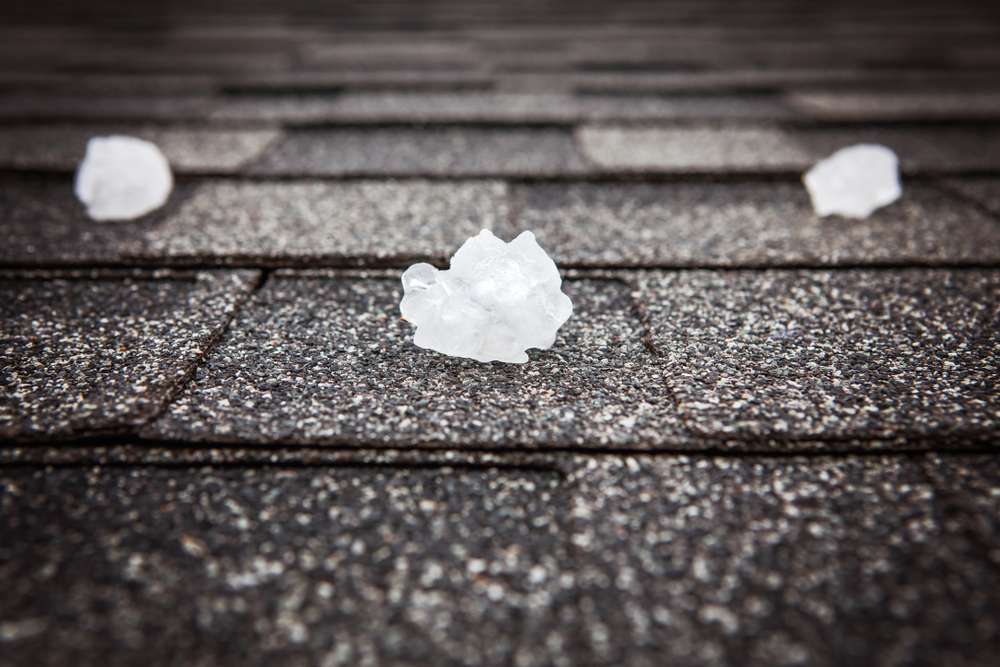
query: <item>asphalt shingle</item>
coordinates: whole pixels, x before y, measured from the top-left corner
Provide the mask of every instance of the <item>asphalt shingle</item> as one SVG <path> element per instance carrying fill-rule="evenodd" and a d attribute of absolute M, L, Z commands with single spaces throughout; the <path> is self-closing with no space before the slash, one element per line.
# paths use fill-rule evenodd
<path fill-rule="evenodd" d="M 920 121 L 959 120 L 1000 120 L 1000 93 L 976 91 L 970 92 L 953 92 L 843 91 L 839 92 L 795 92 L 786 96 L 786 102 L 791 108 L 808 117 L 823 121 L 840 122 Z"/>
<path fill-rule="evenodd" d="M 626 285 L 613 281 L 566 281 L 564 291 L 574 300 L 574 313 L 549 351 L 529 350 L 529 364 L 482 363 L 449 357 L 415 347 L 410 340 L 412 328 L 397 316 L 402 290 L 397 280 L 336 278 L 335 274 L 286 272 L 272 277 L 240 314 L 202 370 L 146 434 L 151 438 L 208 442 L 328 444 L 372 447 L 461 445 L 468 448 L 643 447 L 687 442 L 656 362 L 642 346 L 642 327 L 634 316 Z"/>
<path fill-rule="evenodd" d="M 136 221 L 106 224 L 96 223 L 88 218 L 84 207 L 74 195 L 72 182 L 63 177 L 42 179 L 12 178 L 0 179 L 0 236 L 4 241 L 0 246 L 0 262 L 6 265 L 30 265 L 105 264 L 120 261 L 123 255 L 139 252 L 144 232 L 159 219 L 157 213 Z M 184 195 L 176 190 L 172 195 L 174 202 Z"/>
<path fill-rule="evenodd" d="M 654 95 L 598 96 L 545 93 L 525 94 L 474 91 L 445 93 L 409 92 L 354 92 L 337 95 L 249 95 L 229 97 L 212 112 L 211 118 L 216 121 L 281 123 L 289 125 L 328 124 L 366 125 L 430 123 L 445 124 L 564 124 L 585 121 L 612 120 L 740 119 L 782 120 L 792 115 L 769 96 L 658 96 Z"/>
<path fill-rule="evenodd" d="M 799 184 L 772 183 L 764 184 L 521 185 L 514 188 L 512 206 L 516 228 L 531 230 L 560 265 L 585 266 L 742 266 L 971 263 L 1000 262 L 1000 223 L 971 206 L 924 185 L 906 185 L 902 199 L 865 220 L 849 220 L 838 217 L 819 218 L 814 214 L 804 187 Z"/>
<path fill-rule="evenodd" d="M 254 182 L 214 180 L 201 183 L 193 195 L 160 225 L 146 234 L 144 253 L 147 257 L 185 258 L 192 260 L 258 262 L 314 262 L 350 264 L 404 263 L 415 258 L 445 261 L 467 238 L 486 228 L 509 240 L 514 236 L 508 224 L 508 188 L 502 181 L 473 181 L 435 183 L 426 181 L 357 181 L 341 183 L 314 181 L 278 182 Z"/>
<path fill-rule="evenodd" d="M 982 205 L 996 215 L 1000 215 L 1000 178 L 993 177 L 950 179 L 943 182 L 944 186 L 964 197 Z"/>
<path fill-rule="evenodd" d="M 581 150 L 588 159 L 605 171 L 644 171 L 677 173 L 692 172 L 781 172 L 798 171 L 815 160 L 800 146 L 793 135 L 778 128 L 756 127 L 679 127 L 665 128 L 585 126 L 576 131 Z"/>
<path fill-rule="evenodd" d="M 554 471 L 519 471 L 430 469 L 182 470 L 141 469 L 97 472 L 63 469 L 50 474 L 0 469 L 0 509 L 10 538 L 0 549 L 7 574 L 0 582 L 5 602 L 0 620 L 5 656 L 58 664 L 85 654 L 92 665 L 159 664 L 167 656 L 185 663 L 261 664 L 275 659 L 286 665 L 315 664 L 341 665 L 373 660 L 407 664 L 501 664 L 522 647 L 544 646 L 544 632 L 559 622 L 549 603 L 559 591 L 558 564 L 566 560 L 564 535 L 560 529 L 559 475 Z"/>
<path fill-rule="evenodd" d="M 104 121 L 155 121 L 178 122 L 203 119 L 208 116 L 213 107 L 213 99 L 207 96 L 123 95 L 33 95 L 0 95 L 0 119 L 7 121 L 23 121 L 34 122 L 40 120 L 65 121 L 93 120 Z"/>
<path fill-rule="evenodd" d="M 74 172 L 84 156 L 88 139 L 94 136 L 121 134 L 139 137 L 156 143 L 167 157 L 174 171 L 180 173 L 231 173 L 257 158 L 281 136 L 278 130 L 236 130 L 115 126 L 88 127 L 80 125 L 38 126 L 0 126 L 0 168 L 17 170 Z"/>
<path fill-rule="evenodd" d="M 487 90 L 493 86 L 495 77 L 488 72 L 444 69 L 436 71 L 399 69 L 395 70 L 301 70 L 250 73 L 226 76 L 221 83 L 225 90 L 242 94 L 267 93 L 298 94 L 328 94 L 342 90 L 375 91 L 456 91 Z"/>
<path fill-rule="evenodd" d="M 260 276 L 254 271 L 178 273 L 163 271 L 151 273 L 139 271 L 0 274 L 0 364 L 3 368 L 4 395 L 0 399 L 0 439 L 42 439 L 128 431 L 153 417 L 223 330 L 234 311 Z"/>
<path fill-rule="evenodd" d="M 773 67 L 752 67 L 744 64 L 715 69 L 694 69 L 681 67 L 678 71 L 601 71 L 548 74 L 525 74 L 549 80 L 553 86 L 562 85 L 571 91 L 610 94 L 718 92 L 741 93 L 779 92 L 799 88 L 810 90 L 850 86 L 861 88 L 920 89 L 932 86 L 942 88 L 963 87 L 971 89 L 996 87 L 995 74 L 987 70 L 945 70 L 930 68 L 867 68 L 843 66 L 827 63 L 820 67 L 804 67 L 787 62 Z M 517 77 L 507 73 L 500 80 L 499 86 L 506 81 L 514 83 Z"/>
<path fill-rule="evenodd" d="M 997 531 L 995 504 L 977 501 L 1000 483 L 995 466 L 981 466 L 982 457 L 942 456 L 927 462 L 907 457 L 730 458 L 604 455 L 567 457 L 555 468 L 399 467 L 54 469 L 0 468 L 0 508 L 9 538 L 0 547 L 7 576 L 0 578 L 0 637 L 12 661 L 62 663 L 76 658 L 112 666 L 169 657 L 216 664 L 351 664 L 363 661 L 399 664 L 549 664 L 834 665 L 849 662 L 986 665 L 994 663 L 1000 575 L 977 534 L 952 527 L 955 512 L 966 513 L 984 530 Z M 937 472 L 933 480 L 922 471 L 927 463 Z"/>
<path fill-rule="evenodd" d="M 971 495 L 959 490 L 959 498 L 940 499 L 916 462 L 906 457 L 780 458 L 621 457 L 607 456 L 569 476 L 574 489 L 571 531 L 583 566 L 574 579 L 577 610 L 600 661 L 613 664 L 773 665 L 916 664 L 990 665 L 995 661 L 998 569 L 974 539 L 947 527 L 947 516 Z M 974 463 L 961 457 L 944 457 L 943 477 L 960 489 L 961 481 L 949 468 Z M 982 525 L 997 529 L 996 513 L 983 506 L 973 514 Z M 982 475 L 994 490 L 1000 482 L 993 467 Z"/>
<path fill-rule="evenodd" d="M 925 472 L 935 484 L 937 497 L 949 502 L 949 511 L 940 513 L 943 532 L 956 535 L 958 539 L 967 538 L 976 549 L 976 554 L 971 553 L 969 558 L 1000 565 L 1000 485 L 1000 463 L 993 455 L 972 455 L 964 457 L 951 457 L 935 453 L 927 456 L 923 461 Z"/>
<path fill-rule="evenodd" d="M 483 62 L 476 45 L 459 34 L 443 32 L 437 34 L 400 31 L 369 34 L 359 39 L 357 35 L 343 35 L 327 41 L 306 44 L 299 50 L 302 61 L 312 69 L 324 68 L 409 69 L 476 69 Z"/>
<path fill-rule="evenodd" d="M 800 131 L 797 135 L 804 146 L 815 155 L 822 158 L 843 147 L 861 143 L 872 143 L 885 145 L 894 150 L 900 158 L 900 170 L 905 174 L 946 174 L 982 171 L 995 171 L 1000 168 L 1000 126 L 993 124 L 962 126 L 946 125 L 921 127 L 861 126 L 854 128 L 820 128 Z"/>
<path fill-rule="evenodd" d="M 396 128 L 364 130 L 350 129 L 289 132 L 281 143 L 249 170 L 261 175 L 334 176 L 460 176 L 465 177 L 574 175 L 588 172 L 568 130 L 547 128 L 531 129 L 434 128 L 423 130 Z"/>
<path fill-rule="evenodd" d="M 218 92 L 219 88 L 217 77 L 202 74 L 172 75 L 143 75 L 112 73 L 93 73 L 71 74 L 47 72 L 1 71 L 0 84 L 6 90 L 36 93 L 43 92 L 57 92 L 63 95 L 149 95 L 182 96 L 210 95 Z"/>
<path fill-rule="evenodd" d="M 903 173 L 950 173 L 1000 169 L 1000 131 L 993 125 L 971 128 L 946 126 L 915 129 L 905 127 L 809 128 L 794 129 L 769 126 L 617 126 L 587 125 L 578 129 L 576 134 L 582 153 L 603 171 L 724 174 L 729 173 L 775 173 L 802 172 L 820 159 L 845 146 L 861 143 L 883 144 L 893 149 L 900 157 L 900 168 Z"/>
<path fill-rule="evenodd" d="M 662 361 L 665 377 L 692 432 L 709 437 L 729 436 L 746 441 L 734 446 L 751 449 L 758 438 L 823 439 L 918 437 L 931 435 L 994 439 L 1000 420 L 1000 404 L 996 390 L 1000 383 L 1000 272 L 992 270 L 905 270 L 714 272 L 651 272 L 634 274 L 654 345 Z M 845 442 L 839 447 L 849 449 L 857 445 Z"/>

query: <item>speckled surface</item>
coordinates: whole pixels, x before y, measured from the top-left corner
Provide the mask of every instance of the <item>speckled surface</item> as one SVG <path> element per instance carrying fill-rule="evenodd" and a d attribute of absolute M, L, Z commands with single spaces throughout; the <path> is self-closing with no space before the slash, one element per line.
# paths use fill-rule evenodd
<path fill-rule="evenodd" d="M 656 362 L 642 346 L 642 328 L 632 309 L 627 286 L 615 281 L 565 281 L 564 290 L 574 301 L 574 313 L 549 351 L 529 350 L 529 364 L 482 363 L 444 356 L 412 345 L 412 327 L 399 318 L 398 304 L 403 292 L 397 280 L 349 279 L 289 273 L 272 277 L 240 315 L 192 382 L 145 435 L 160 439 L 215 442 L 430 446 L 458 444 L 474 448 L 633 447 L 687 442 Z"/>
<path fill-rule="evenodd" d="M 249 170 L 253 173 L 267 175 L 333 176 L 356 175 L 401 176 L 530 176 L 586 173 L 588 169 L 576 148 L 572 135 L 568 130 L 547 128 L 531 129 L 433 128 L 419 130 L 403 128 L 365 130 L 351 129 L 290 132 L 281 143 Z"/>
<path fill-rule="evenodd" d="M 74 196 L 72 182 L 67 178 L 36 179 L 18 178 L 5 178 L 0 181 L 0 246 L 0 262 L 7 265 L 30 265 L 115 262 L 130 251 L 137 252 L 141 246 L 143 233 L 155 222 L 155 214 L 136 221 L 110 224 L 98 224 L 87 217 L 85 208 Z M 174 199 L 178 198 L 179 192 L 174 192 Z"/>
<path fill-rule="evenodd" d="M 257 261 L 321 261 L 325 263 L 406 262 L 415 258 L 433 258 L 443 263 L 470 237 L 487 228 L 510 241 L 515 235 L 508 224 L 508 186 L 502 181 L 466 181 L 458 183 L 418 181 L 367 181 L 344 183 L 314 181 L 278 182 L 244 182 L 233 180 L 202 181 L 193 196 L 161 225 L 147 233 L 143 253 L 148 257 Z"/>
<path fill-rule="evenodd" d="M 608 96 L 542 93 L 464 92 L 405 92 L 351 92 L 338 95 L 291 96 L 253 95 L 234 96 L 219 105 L 211 114 L 212 120 L 282 123 L 287 125 L 332 123 L 365 125 L 398 123 L 561 124 L 592 120 L 678 120 L 731 119 L 784 120 L 793 115 L 769 96 L 658 96 L 654 95 Z"/>
<path fill-rule="evenodd" d="M 800 146 L 794 134 L 776 127 L 713 127 L 709 126 L 649 127 L 607 126 L 594 125 L 578 128 L 576 135 L 581 150 L 588 159 L 605 171 L 645 171 L 674 173 L 761 172 L 788 172 L 802 170 L 815 160 L 815 156 Z"/>
<path fill-rule="evenodd" d="M 796 136 L 808 150 L 822 158 L 844 147 L 860 143 L 873 143 L 885 145 L 898 153 L 902 174 L 945 174 L 1000 170 L 1000 124 L 971 124 L 965 127 L 958 123 L 924 127 L 915 127 L 884 125 L 833 128 L 823 127 L 799 131 Z"/>
<path fill-rule="evenodd" d="M 833 66 L 831 62 L 821 68 L 802 67 L 800 63 L 786 62 L 772 67 L 763 68 L 744 63 L 724 69 L 694 71 L 672 70 L 646 71 L 634 70 L 543 73 L 539 72 L 509 73 L 498 76 L 498 86 L 514 87 L 527 80 L 540 90 L 563 88 L 580 92 L 615 95 L 622 94 L 689 94 L 693 91 L 723 91 L 740 94 L 778 93 L 798 89 L 831 88 L 835 90 L 850 87 L 873 90 L 903 86 L 945 89 L 958 85 L 972 89 L 995 87 L 992 72 L 969 69 L 944 71 L 927 68 L 904 70 Z"/>
<path fill-rule="evenodd" d="M 943 183 L 945 187 L 985 207 L 996 215 L 1000 216 L 1000 178 L 993 177 L 949 179 Z"/>
<path fill-rule="evenodd" d="M 68 125 L 29 125 L 0 127 L 0 168 L 35 171 L 74 172 L 85 154 L 87 141 L 90 137 L 120 134 L 139 137 L 156 143 L 167 157 L 173 170 L 180 173 L 225 173 L 238 170 L 244 165 L 256 159 L 280 138 L 280 132 L 270 129 L 230 130 L 222 128 L 208 129 L 103 124 L 92 126 Z"/>
<path fill-rule="evenodd" d="M 968 496 L 942 498 L 914 460 L 899 457 L 779 459 L 721 459 L 612 456 L 597 458 L 568 478 L 574 494 L 572 542 L 585 554 L 574 592 L 593 646 L 602 660 L 612 664 L 663 664 L 661 650 L 676 664 L 825 665 L 861 664 L 986 665 L 994 662 L 997 646 L 997 555 L 985 558 L 984 544 L 974 535 L 948 529 L 948 517 Z M 995 532 L 997 516 L 981 510 L 975 517 Z M 982 475 L 993 489 L 999 481 L 993 468 Z M 946 468 L 941 476 L 954 485 L 962 482 Z M 956 466 L 975 462 L 956 457 L 944 459 Z"/>
<path fill-rule="evenodd" d="M 72 120 L 94 120 L 103 121 L 116 120 L 139 121 L 182 121 L 200 119 L 208 116 L 212 108 L 212 97 L 197 95 L 193 96 L 79 95 L 27 95 L 0 95 L 0 119 L 7 121 L 20 121 L 35 122 L 42 119 L 59 121 Z"/>
<path fill-rule="evenodd" d="M 937 486 L 937 496 L 949 502 L 950 510 L 944 517 L 943 528 L 945 532 L 967 537 L 979 545 L 978 558 L 996 565 L 1000 564 L 1000 494 L 997 482 L 1000 477 L 1000 462 L 995 455 L 983 455 L 960 457 L 951 457 L 939 454 L 932 454 L 922 459 L 926 474 Z"/>
<path fill-rule="evenodd" d="M 824 92 L 796 92 L 787 96 L 784 101 L 793 109 L 804 115 L 820 120 L 835 122 L 866 122 L 952 120 L 1000 120 L 1000 94 L 992 91 L 966 92 L 858 91 Z"/>
<path fill-rule="evenodd" d="M 971 263 L 994 263 L 1000 261 L 1000 222 L 963 202 L 924 185 L 907 185 L 901 200 L 864 220 L 849 220 L 836 216 L 821 219 L 814 215 L 805 188 L 798 184 L 768 183 L 764 184 L 529 185 L 513 188 L 514 221 L 518 228 L 531 230 L 561 265 L 590 266 L 743 266 Z"/>
<path fill-rule="evenodd" d="M 965 511 L 979 490 L 963 491 L 964 471 L 973 468 L 988 487 L 997 487 L 996 469 L 966 457 L 944 457 L 933 480 L 922 472 L 923 461 L 902 457 L 784 459 L 601 455 L 568 457 L 566 474 L 553 469 L 441 468 L 268 468 L 0 469 L 0 505 L 11 540 L 2 545 L 0 628 L 7 664 L 128 664 L 174 660 L 196 664 L 551 664 L 832 665 L 845 664 L 990 665 L 997 647 L 998 571 L 982 553 L 981 535 L 948 527 L 954 512 Z M 975 513 L 983 529 L 996 530 L 996 513 Z"/>
<path fill-rule="evenodd" d="M 996 270 L 903 270 L 712 272 L 635 272 L 637 291 L 665 377 L 691 430 L 705 436 L 816 438 L 891 437 L 899 435 L 992 434 L 995 439 L 1000 420 L 1000 277 Z"/>
<path fill-rule="evenodd" d="M 3 551 L 5 610 L 18 609 L 16 620 L 0 611 L 7 655 L 58 664 L 82 655 L 105 664 L 159 663 L 166 655 L 185 664 L 354 664 L 375 660 L 398 664 L 503 664 L 522 646 L 545 647 L 545 633 L 557 623 L 551 600 L 561 591 L 560 570 L 566 556 L 558 473 L 544 471 L 347 469 L 305 470 L 147 470 L 94 472 L 66 469 L 45 476 L 26 470 L 1 472 L 4 518 L 19 537 Z M 29 503 L 41 493 L 52 498 L 31 510 Z"/>
<path fill-rule="evenodd" d="M 138 271 L 70 274 L 0 274 L 0 365 L 3 369 L 3 392 L 0 396 L 0 439 L 41 439 L 123 431 L 135 428 L 155 415 L 213 343 L 259 276 L 255 271 L 178 273 L 163 271 L 153 273 Z"/>
<path fill-rule="evenodd" d="M 441 69 L 415 70 L 409 69 L 373 69 L 301 70 L 231 74 L 225 78 L 225 87 L 240 95 L 255 96 L 262 93 L 292 95 L 325 96 L 341 90 L 409 92 L 427 92 L 482 91 L 491 89 L 496 78 L 483 70 Z"/>
<path fill-rule="evenodd" d="M 769 125 L 712 125 L 696 126 L 679 124 L 646 126 L 585 125 L 577 129 L 576 135 L 582 153 L 602 171 L 723 174 L 730 173 L 766 173 L 791 174 L 806 170 L 814 163 L 841 148 L 859 143 L 885 144 L 899 155 L 901 172 L 914 174 L 989 171 L 1000 169 L 1000 126 L 988 125 L 965 127 L 948 125 L 918 129 L 887 126 L 863 126 L 848 128 L 815 127 L 795 129 Z"/>
<path fill-rule="evenodd" d="M 1000 70 L 1000 3 L 927 0 L 822 4 L 784 0 L 652 2 L 374 2 L 295 0 L 130 3 L 0 3 L 0 667 L 455 665 L 495 666 L 994 667 L 1000 654 L 1000 337 L 997 74 Z M 411 346 L 412 327 L 398 318 L 399 270 L 419 257 L 441 262 L 482 225 L 507 238 L 530 226 L 558 262 L 577 309 L 551 350 L 534 352 L 523 367 L 462 361 Z M 82 218 L 70 184 L 89 136 L 134 134 L 159 143 L 174 165 L 178 187 L 165 209 L 139 222 L 97 226 Z M 804 169 L 839 148 L 861 142 L 886 143 L 902 157 L 904 197 L 868 220 L 814 219 L 800 183 Z"/>

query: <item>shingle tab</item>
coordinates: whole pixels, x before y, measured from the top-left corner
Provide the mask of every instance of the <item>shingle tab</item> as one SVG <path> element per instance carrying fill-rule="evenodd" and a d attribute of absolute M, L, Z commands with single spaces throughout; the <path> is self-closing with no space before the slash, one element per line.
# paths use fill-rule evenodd
<path fill-rule="evenodd" d="M 970 499 L 953 467 L 976 464 L 976 459 L 944 456 L 942 474 L 958 493 L 942 499 L 914 460 L 904 457 L 731 458 L 601 457 L 569 478 L 574 484 L 572 538 L 584 567 L 573 580 L 582 625 L 604 639 L 593 647 L 605 664 L 667 664 L 826 665 L 861 664 L 888 654 L 902 663 L 988 665 L 994 661 L 996 641 L 990 621 L 1000 612 L 995 557 L 950 517 Z M 999 529 L 994 507 L 981 506 L 972 514 L 983 532 Z M 993 466 L 982 478 L 994 490 L 1000 481 Z"/>
<path fill-rule="evenodd" d="M 634 274 L 653 340 L 663 364 L 664 375 L 692 431 L 710 437 L 730 436 L 746 440 L 765 437 L 793 439 L 947 435 L 988 436 L 1000 428 L 1000 402 L 995 388 L 1000 385 L 1000 272 L 992 270 L 904 270 L 871 271 L 655 272 Z"/>
<path fill-rule="evenodd" d="M 885 653 L 907 663 L 992 665 L 996 641 L 989 621 L 998 613 L 1000 581 L 989 550 L 998 528 L 992 493 L 1000 482 L 996 468 L 987 457 L 747 457 L 566 455 L 556 468 L 393 467 L 390 459 L 371 459 L 384 467 L 184 467 L 0 469 L 0 509 L 6 526 L 0 619 L 6 653 L 16 662 L 63 664 L 82 654 L 110 665 L 131 664 L 161 653 L 189 663 L 234 664 L 349 664 L 363 658 L 382 664 L 656 664 L 846 664 Z"/>
<path fill-rule="evenodd" d="M 465 181 L 460 183 L 417 181 L 356 181 L 340 183 L 313 181 L 279 182 L 251 182 L 212 180 L 201 183 L 192 196 L 147 235 L 141 253 L 147 258 L 158 257 L 257 262 L 312 262 L 358 264 L 406 263 L 416 258 L 431 258 L 444 263 L 465 240 L 486 228 L 509 240 L 515 235 L 508 223 L 508 190 L 502 181 Z"/>
<path fill-rule="evenodd" d="M 86 120 L 107 122 L 116 121 L 145 121 L 182 122 L 207 118 L 213 107 L 213 99 L 206 96 L 198 96 L 74 95 L 6 95 L 0 97 L 0 119 L 7 121 L 73 121 Z"/>
<path fill-rule="evenodd" d="M 802 170 L 814 161 L 812 154 L 802 148 L 792 134 L 777 128 L 753 127 L 620 127 L 586 126 L 576 131 L 581 150 L 588 159 L 605 171 L 642 171 L 676 173 L 695 172 L 723 173 L 728 172 L 785 172 Z"/>
<path fill-rule="evenodd" d="M 0 363 L 4 368 L 5 393 L 0 401 L 0 439 L 41 439 L 129 431 L 153 417 L 214 341 L 260 275 L 256 271 L 177 273 L 166 271 L 151 274 L 140 272 L 53 274 L 0 274 Z"/>
<path fill-rule="evenodd" d="M 514 87 L 520 78 L 535 77 L 538 85 L 543 77 L 551 82 L 551 86 L 563 85 L 570 91 L 609 94 L 719 92 L 740 93 L 779 92 L 796 88 L 818 89 L 849 86 L 876 89 L 882 87 L 920 89 L 927 86 L 942 88 L 960 87 L 971 89 L 996 87 L 995 73 L 988 70 L 953 70 L 910 68 L 870 68 L 838 66 L 829 64 L 821 67 L 797 67 L 795 63 L 783 63 L 779 66 L 755 68 L 744 65 L 705 70 L 655 71 L 630 71 L 590 72 L 503 74 L 497 85 Z"/>
<path fill-rule="evenodd" d="M 565 533 L 559 529 L 564 507 L 556 471 L 347 468 L 335 469 L 145 469 L 87 472 L 63 468 L 43 477 L 25 469 L 0 469 L 0 506 L 11 548 L 4 550 L 7 575 L 0 582 L 5 601 L 0 617 L 6 654 L 17 661 L 65 663 L 82 653 L 116 666 L 148 661 L 151 651 L 186 663 L 259 664 L 270 661 L 349 664 L 360 658 L 404 664 L 504 664 L 516 648 L 508 642 L 482 642 L 482 636 L 522 636 L 526 646 L 543 648 L 545 634 L 560 623 L 547 602 L 560 592 L 559 567 L 566 557 Z M 44 520 L 28 519 L 28 498 L 45 497 L 31 513 Z M 75 620 L 82 612 L 94 623 L 82 625 Z"/>
<path fill-rule="evenodd" d="M 282 135 L 278 130 L 236 130 L 105 126 L 97 127 L 75 126 L 7 126 L 0 129 L 0 168 L 20 170 L 66 172 L 75 171 L 84 155 L 89 137 L 122 134 L 139 137 L 156 143 L 167 157 L 174 171 L 180 173 L 231 173 L 257 158 Z"/>
<path fill-rule="evenodd" d="M 410 32 L 376 32 L 366 35 L 363 40 L 354 35 L 304 45 L 300 50 L 301 60 L 313 70 L 321 67 L 332 68 L 405 69 L 474 68 L 482 64 L 482 58 L 475 44 L 465 39 L 459 34 L 449 34 L 431 35 L 427 33 L 417 34 Z"/>
<path fill-rule="evenodd" d="M 985 125 L 957 126 L 945 125 L 920 128 L 884 126 L 845 128 L 820 128 L 800 131 L 797 135 L 804 146 L 820 159 L 843 147 L 861 143 L 883 144 L 894 150 L 900 158 L 900 169 L 904 174 L 946 174 L 960 172 L 993 171 L 1000 169 L 1000 125 L 984 124 Z"/>
<path fill-rule="evenodd" d="M 642 328 L 632 313 L 627 287 L 619 282 L 570 281 L 563 284 L 576 309 L 549 351 L 528 351 L 532 361 L 523 365 L 477 362 L 448 357 L 413 346 L 410 326 L 399 319 L 398 305 L 403 292 L 397 281 L 338 279 L 321 273 L 301 275 L 289 273 L 272 277 L 234 323 L 206 367 L 146 434 L 151 437 L 187 441 L 320 444 L 387 447 L 459 445 L 464 447 L 535 448 L 560 446 L 635 447 L 686 442 L 655 360 L 642 348 Z"/>
<path fill-rule="evenodd" d="M 259 72 L 227 76 L 222 83 L 224 89 L 241 93 L 327 94 L 342 90 L 430 91 L 486 90 L 492 87 L 495 77 L 488 72 L 477 70 L 383 70 L 339 69 L 335 70 L 296 70 L 276 72 Z"/>
<path fill-rule="evenodd" d="M 949 189 L 968 199 L 980 204 L 995 214 L 1000 215 L 1000 178 L 994 177 L 975 178 L 949 179 L 942 184 Z"/>
<path fill-rule="evenodd" d="M 768 96 L 658 96 L 654 95 L 602 96 L 543 93 L 472 92 L 408 92 L 354 92 L 337 95 L 245 95 L 228 98 L 212 112 L 211 119 L 218 121 L 261 122 L 305 125 L 310 124 L 339 124 L 362 125 L 427 123 L 450 124 L 564 124 L 585 121 L 612 120 L 740 119 L 767 120 L 787 119 L 792 115 Z"/>
<path fill-rule="evenodd" d="M 44 72 L 0 71 L 0 84 L 5 90 L 35 94 L 44 93 L 71 96 L 93 95 L 108 96 L 140 96 L 144 95 L 176 97 L 206 96 L 219 92 L 219 82 L 216 76 L 202 74 L 160 75 L 149 75 L 102 73 L 71 74 Z"/>
<path fill-rule="evenodd" d="M 990 171 L 1000 168 L 1000 129 L 991 125 L 976 127 L 957 127 L 943 126 L 921 129 L 886 126 L 863 126 L 855 128 L 781 128 L 769 126 L 593 126 L 580 127 L 576 134 L 583 154 L 603 171 L 662 173 L 695 173 L 718 174 L 803 172 L 814 163 L 841 148 L 860 143 L 884 144 L 899 155 L 901 171 L 908 174 Z"/>
<path fill-rule="evenodd" d="M 795 92 L 786 96 L 786 102 L 790 107 L 806 116 L 825 121 L 840 122 L 920 121 L 961 120 L 1000 120 L 1000 92 L 913 92 L 839 91 L 835 92 Z"/>
<path fill-rule="evenodd" d="M 400 129 L 290 131 L 281 143 L 249 171 L 262 175 L 334 176 L 447 176 L 451 177 L 544 176 L 581 174 L 588 171 L 568 130 L 543 128 L 533 129 L 434 128 L 422 130 Z"/>
<path fill-rule="evenodd" d="M 513 190 L 514 223 L 519 230 L 532 230 L 561 266 L 743 266 L 965 263 L 1000 263 L 1000 227 L 994 219 L 965 203 L 927 186 L 907 185 L 902 200 L 862 221 L 837 217 L 819 218 L 814 214 L 803 185 L 771 182 L 767 184 L 521 185 Z"/>
<path fill-rule="evenodd" d="M 118 262 L 126 255 L 139 253 L 144 232 L 156 223 L 159 215 L 146 216 L 137 221 L 106 224 L 97 223 L 87 217 L 84 206 L 74 196 L 72 183 L 66 178 L 37 180 L 21 178 L 7 178 L 0 181 L 0 255 L 0 262 L 7 265 L 102 264 Z M 176 189 L 172 196 L 175 200 L 182 196 Z"/>

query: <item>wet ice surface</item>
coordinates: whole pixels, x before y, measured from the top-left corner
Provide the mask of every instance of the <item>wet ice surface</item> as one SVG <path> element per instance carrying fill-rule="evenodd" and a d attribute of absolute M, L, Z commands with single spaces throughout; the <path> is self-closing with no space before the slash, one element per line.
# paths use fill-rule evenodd
<path fill-rule="evenodd" d="M 561 278 L 555 264 L 538 244 L 530 231 L 525 231 L 508 245 L 486 229 L 477 236 L 471 238 L 455 253 L 448 271 L 441 271 L 426 263 L 414 264 L 402 276 L 404 295 L 400 307 L 403 318 L 418 327 L 413 339 L 416 345 L 452 356 L 465 357 L 481 361 L 528 362 L 527 348 L 548 349 L 552 344 L 559 328 L 569 318 L 573 308 L 570 298 L 560 291 Z"/>
<path fill-rule="evenodd" d="M 134 137 L 115 135 L 106 137 L 93 137 L 88 142 L 86 154 L 76 174 L 75 194 L 87 207 L 88 216 L 97 221 L 118 221 L 135 219 L 155 210 L 165 203 L 173 187 L 173 177 L 167 159 L 155 144 Z"/>
<path fill-rule="evenodd" d="M 850 218 L 866 218 L 876 210 L 897 200 L 902 192 L 899 176 L 898 158 L 892 150 L 884 146 L 873 144 L 858 144 L 837 151 L 814 166 L 804 175 L 803 180 L 810 195 L 815 212 L 818 216 L 839 215 Z"/>

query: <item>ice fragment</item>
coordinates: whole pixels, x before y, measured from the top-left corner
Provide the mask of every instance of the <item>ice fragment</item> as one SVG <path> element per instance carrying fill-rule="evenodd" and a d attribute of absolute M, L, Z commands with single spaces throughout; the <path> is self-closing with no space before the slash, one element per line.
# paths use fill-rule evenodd
<path fill-rule="evenodd" d="M 424 262 L 407 268 L 402 277 L 404 294 L 400 307 L 403 317 L 417 327 L 413 340 L 416 345 L 452 356 L 465 357 L 481 361 L 528 362 L 527 348 L 547 349 L 554 342 L 557 331 L 572 313 L 572 301 L 560 290 L 561 278 L 555 264 L 538 244 L 532 232 L 525 231 L 508 244 L 484 229 L 478 236 L 468 239 L 451 259 L 450 270 L 442 271 Z"/>
<path fill-rule="evenodd" d="M 173 178 L 167 159 L 155 144 L 134 137 L 116 135 L 105 137 L 93 137 L 88 142 L 85 156 L 76 174 L 75 194 L 87 207 L 87 214 L 96 221 L 118 221 L 135 219 L 160 207 L 166 202 L 173 185 Z"/>
<path fill-rule="evenodd" d="M 816 164 L 804 175 L 803 180 L 811 198 L 813 207 L 818 216 L 837 214 L 852 218 L 866 218 L 877 209 L 893 202 L 900 197 L 902 192 L 898 169 L 898 158 L 892 150 L 882 145 L 870 144 L 859 144 L 839 150 Z"/>

